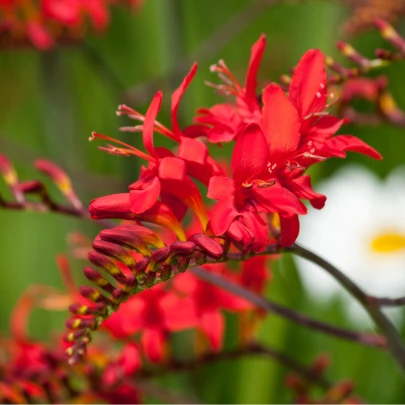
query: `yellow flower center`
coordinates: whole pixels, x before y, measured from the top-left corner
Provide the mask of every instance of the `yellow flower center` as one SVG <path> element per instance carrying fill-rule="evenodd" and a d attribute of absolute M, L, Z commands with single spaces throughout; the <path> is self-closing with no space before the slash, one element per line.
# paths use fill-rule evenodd
<path fill-rule="evenodd" d="M 377 235 L 371 242 L 371 248 L 374 252 L 379 253 L 395 253 L 402 250 L 405 250 L 405 235 L 399 233 L 393 232 L 384 232 Z"/>

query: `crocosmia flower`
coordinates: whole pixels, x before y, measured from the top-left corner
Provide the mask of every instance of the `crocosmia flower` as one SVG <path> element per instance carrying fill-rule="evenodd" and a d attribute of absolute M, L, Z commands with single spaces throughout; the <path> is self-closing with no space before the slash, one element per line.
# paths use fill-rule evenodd
<path fill-rule="evenodd" d="M 277 84 L 270 84 L 263 90 L 261 115 L 258 123 L 250 123 L 237 136 L 232 158 L 232 171 L 233 179 L 216 176 L 212 178 L 209 186 L 208 197 L 219 200 L 211 213 L 211 226 L 216 235 L 223 235 L 236 220 L 253 234 L 253 249 L 258 251 L 264 248 L 268 240 L 267 224 L 259 214 L 278 214 L 281 228 L 281 244 L 286 246 L 293 243 L 299 232 L 298 214 L 306 214 L 306 209 L 300 200 L 304 199 L 309 200 L 314 207 L 319 209 L 323 207 L 327 197 L 315 192 L 311 186 L 310 177 L 303 172 L 310 166 L 331 157 L 344 157 L 346 151 L 355 151 L 377 159 L 382 158 L 377 152 L 358 138 L 348 135 L 333 136 L 345 121 L 327 114 L 327 98 L 326 76 L 323 54 L 317 50 L 310 50 L 302 58 L 296 68 L 287 94 Z"/>
<path fill-rule="evenodd" d="M 109 22 L 110 14 L 109 9 L 111 5 L 120 3 L 134 5 L 141 1 L 133 0 L 40 0 L 25 0 L 21 1 L 9 0 L 2 0 L 0 4 L 0 34 L 2 38 L 0 46 L 4 47 L 25 46 L 31 44 L 41 50 L 47 50 L 53 47 L 56 42 L 73 42 L 84 36 L 86 32 L 87 20 L 90 20 L 94 30 L 99 31 L 105 29 Z"/>
<path fill-rule="evenodd" d="M 187 274 L 173 281 L 174 292 L 156 285 L 186 271 L 189 266 L 203 266 L 213 272 L 221 273 L 226 267 L 211 265 L 229 260 L 227 254 L 247 254 L 246 258 L 266 249 L 269 245 L 285 247 L 293 244 L 299 233 L 299 216 L 307 213 L 306 200 L 319 210 L 325 205 L 326 196 L 313 190 L 310 176 L 304 173 L 308 167 L 332 157 L 345 157 L 347 151 L 362 153 L 376 159 L 382 158 L 373 148 L 354 136 L 336 133 L 346 121 L 329 114 L 331 96 L 328 92 L 324 56 L 319 50 L 308 50 L 295 68 L 288 90 L 274 83 L 269 84 L 258 95 L 256 78 L 265 45 L 263 34 L 253 47 L 245 83 L 241 85 L 222 61 L 211 69 L 219 73 L 225 84 L 217 87 L 220 91 L 234 95 L 235 103 L 225 103 L 204 111 L 199 110 L 195 123 L 182 128 L 177 117 L 180 100 L 197 73 L 197 64 L 193 65 L 171 98 L 171 126 L 166 126 L 157 120 L 163 97 L 161 90 L 154 95 L 145 115 L 126 105 L 119 106 L 117 113 L 138 121 L 138 125 L 123 127 L 123 131 L 142 135 L 143 148 L 139 148 L 96 132 L 89 140 L 106 140 L 108 144 L 98 148 L 113 155 L 142 159 L 147 163 L 129 186 L 129 192 L 98 197 L 91 202 L 89 211 L 93 219 L 117 219 L 126 221 L 110 229 L 101 231 L 93 243 L 88 259 L 102 271 L 87 267 L 84 271 L 85 277 L 108 295 L 101 294 L 94 288 L 85 287 L 81 291 L 82 296 L 94 304 L 70 307 L 73 317 L 67 321 L 70 363 L 74 364 L 82 357 L 91 332 L 102 324 L 116 336 L 139 336 L 141 345 L 149 360 L 162 361 L 166 352 L 165 339 L 172 332 L 188 328 L 197 328 L 207 337 L 213 350 L 221 347 L 223 332 L 223 310 L 248 313 L 247 319 L 256 317 L 251 307 L 241 300 L 219 291 Z M 267 279 L 264 262 L 256 261 L 256 271 L 249 265 L 236 277 L 225 271 L 227 277 L 255 291 L 262 291 Z M 215 159 L 205 141 L 216 143 L 233 142 L 233 147 L 230 169 Z M 157 133 L 173 143 L 173 148 L 157 146 Z M 113 285 L 102 272 L 107 272 L 117 282 Z M 175 308 L 179 305 L 187 310 L 184 316 Z M 117 313 L 102 323 L 111 312 Z"/>

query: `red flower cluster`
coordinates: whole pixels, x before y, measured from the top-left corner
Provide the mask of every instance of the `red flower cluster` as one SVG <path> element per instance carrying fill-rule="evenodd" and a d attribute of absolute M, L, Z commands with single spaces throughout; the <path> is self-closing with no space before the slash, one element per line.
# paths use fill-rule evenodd
<path fill-rule="evenodd" d="M 199 279 L 190 273 L 184 273 L 174 278 L 173 283 L 159 284 L 148 290 L 143 291 L 133 296 L 120 306 L 119 310 L 103 323 L 103 329 L 108 329 L 115 338 L 124 339 L 139 334 L 142 350 L 150 361 L 157 362 L 164 360 L 168 345 L 168 337 L 170 333 L 190 329 L 196 329 L 202 332 L 207 338 L 212 350 L 218 350 L 222 347 L 225 324 L 223 310 L 241 313 L 252 310 L 252 305 L 240 298 Z M 241 277 L 243 273 L 232 274 L 225 264 L 217 264 L 215 265 L 203 265 L 208 270 L 221 274 L 234 283 L 244 283 Z M 252 260 L 257 270 L 267 274 L 264 257 L 259 264 L 254 257 L 246 262 L 244 266 L 251 266 Z M 264 282 L 259 288 L 262 293 Z"/>
<path fill-rule="evenodd" d="M 141 403 L 140 391 L 133 381 L 124 377 L 132 375 L 139 367 L 138 350 L 134 352 L 132 344 L 127 344 L 118 357 L 110 347 L 96 345 L 91 348 L 85 365 L 73 368 L 67 364 L 63 348 L 67 346 L 60 337 L 52 339 L 49 346 L 30 337 L 27 332 L 27 325 L 31 312 L 35 307 L 48 308 L 65 307 L 68 296 L 49 287 L 36 285 L 29 288 L 20 299 L 11 318 L 11 338 L 0 338 L 0 403 L 14 403 L 18 404 L 33 403 Z M 111 379 L 111 374 L 122 377 Z M 81 381 L 80 387 L 76 382 Z"/>
<path fill-rule="evenodd" d="M 140 0 L 22 0 L 1 0 L 0 5 L 0 34 L 9 42 L 19 44 L 31 43 L 39 49 L 46 50 L 52 47 L 56 39 L 74 40 L 84 36 L 86 27 L 86 20 L 90 19 L 94 29 L 98 31 L 103 29 L 107 26 L 109 19 L 109 7 L 113 4 L 121 3 L 132 5 L 139 4 Z"/>
<path fill-rule="evenodd" d="M 102 325 L 118 337 L 139 334 L 142 347 L 150 360 L 157 361 L 165 356 L 165 337 L 171 332 L 194 327 L 206 334 L 214 350 L 221 346 L 223 331 L 221 309 L 236 310 L 248 309 L 246 303 L 197 280 L 190 274 L 176 277 L 171 288 L 156 286 L 150 292 L 145 290 L 185 271 L 188 267 L 210 263 L 209 270 L 223 272 L 232 279 L 233 275 L 225 267 L 211 264 L 231 260 L 229 255 L 238 250 L 246 258 L 265 249 L 268 244 L 288 246 L 294 243 L 299 231 L 299 216 L 308 210 L 301 200 L 308 200 L 317 209 L 323 208 L 326 198 L 312 190 L 310 179 L 304 172 L 311 165 L 331 157 L 346 157 L 346 151 L 360 152 L 377 159 L 382 158 L 376 151 L 359 139 L 349 135 L 333 136 L 345 121 L 328 114 L 327 80 L 322 52 L 309 50 L 296 67 L 287 94 L 278 84 L 268 84 L 259 97 L 256 93 L 256 76 L 265 44 L 264 35 L 253 47 L 245 87 L 240 85 L 223 62 L 213 68 L 226 83 L 217 88 L 236 97 L 236 103 L 216 105 L 210 109 L 200 110 L 194 124 L 181 130 L 177 117 L 180 100 L 197 71 L 195 64 L 171 98 L 171 129 L 158 122 L 157 117 L 162 101 L 162 93 L 158 92 L 144 115 L 124 105 L 119 106 L 118 114 L 140 121 L 140 125 L 120 128 L 125 131 L 141 132 L 145 151 L 95 132 L 89 140 L 102 139 L 111 142 L 101 149 L 115 155 L 136 156 L 146 161 L 138 179 L 129 186 L 129 192 L 101 197 L 92 201 L 89 210 L 93 219 L 121 219 L 129 222 L 101 232 L 93 243 L 88 259 L 102 271 L 86 267 L 83 274 L 104 292 L 84 286 L 80 294 L 88 301 L 71 307 L 73 318 L 68 321 L 71 363 L 75 363 L 85 352 L 91 333 L 112 313 L 117 312 Z M 232 177 L 227 176 L 223 167 L 210 155 L 206 141 L 225 142 L 235 140 L 231 164 Z M 267 277 L 261 261 L 245 268 L 240 281 L 253 290 L 261 291 Z M 153 144 L 155 131 L 177 143 L 175 151 Z M 207 198 L 218 200 L 212 207 L 202 196 L 196 180 L 203 186 Z M 188 223 L 187 211 L 192 213 L 193 224 L 187 229 L 181 223 Z M 113 285 L 103 273 L 108 273 L 117 282 Z M 154 224 L 150 229 L 144 223 Z"/>
<path fill-rule="evenodd" d="M 282 246 L 292 245 L 299 233 L 298 215 L 306 214 L 307 209 L 301 200 L 308 200 L 317 209 L 323 208 L 326 198 L 312 190 L 310 177 L 303 172 L 310 166 L 331 157 L 346 157 L 346 150 L 361 153 L 377 159 L 382 158 L 375 150 L 356 137 L 348 135 L 333 136 L 345 121 L 329 114 L 327 83 L 323 54 L 318 50 L 309 50 L 296 66 L 287 94 L 278 84 L 268 84 L 259 97 L 256 93 L 256 76 L 265 45 L 265 36 L 261 37 L 253 47 L 245 85 L 239 84 L 223 61 L 211 68 L 224 80 L 224 85 L 215 86 L 221 91 L 235 96 L 236 104 L 227 103 L 200 110 L 195 123 L 181 130 L 177 120 L 177 112 L 180 100 L 196 71 L 195 65 L 172 97 L 172 130 L 156 121 L 162 98 L 161 91 L 156 94 L 145 116 L 126 106 L 120 106 L 118 113 L 142 121 L 141 125 L 122 129 L 135 132 L 142 131 L 146 153 L 100 134 L 93 134 L 92 139 L 103 138 L 120 144 L 124 147 L 109 146 L 103 149 L 113 154 L 138 156 L 148 161 L 148 167 L 143 168 L 139 179 L 129 187 L 130 193 L 101 197 L 91 202 L 90 211 L 93 218 L 117 218 L 153 222 L 172 229 L 180 241 L 185 239 L 180 223 L 188 208 L 199 218 L 203 233 L 228 239 L 244 249 L 260 253 L 272 238 L 278 238 Z M 220 166 L 210 155 L 204 140 L 215 143 L 236 140 L 231 165 L 232 177 L 225 176 Z M 154 146 L 154 132 L 158 132 L 178 143 L 177 156 L 168 149 Z M 193 178 L 208 187 L 207 198 L 218 200 L 209 214 Z"/>

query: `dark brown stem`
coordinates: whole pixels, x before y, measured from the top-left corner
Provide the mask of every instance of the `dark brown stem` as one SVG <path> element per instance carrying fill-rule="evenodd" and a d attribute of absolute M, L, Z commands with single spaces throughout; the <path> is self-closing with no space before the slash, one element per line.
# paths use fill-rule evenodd
<path fill-rule="evenodd" d="M 371 305 L 388 306 L 390 307 L 399 306 L 405 305 L 405 297 L 395 298 L 386 298 L 370 297 L 372 296 L 368 297 L 368 298 Z"/>
<path fill-rule="evenodd" d="M 337 327 L 314 319 L 265 298 L 243 287 L 232 282 L 220 275 L 208 271 L 199 267 L 195 267 L 188 270 L 204 281 L 208 282 L 237 295 L 245 299 L 254 304 L 258 307 L 267 311 L 277 314 L 298 324 L 336 337 L 344 339 L 364 345 L 373 347 L 377 347 L 381 349 L 385 348 L 386 343 L 384 337 L 375 334 L 356 332 Z"/>
<path fill-rule="evenodd" d="M 391 354 L 402 370 L 405 374 L 405 348 L 400 336 L 392 324 L 388 319 L 381 311 L 379 305 L 375 305 L 368 295 L 356 284 L 334 266 L 314 253 L 296 244 L 283 250 L 289 251 L 320 266 L 330 274 L 363 306 L 385 337 L 387 342 L 387 347 Z"/>
<path fill-rule="evenodd" d="M 25 200 L 24 202 L 20 203 L 14 201 L 10 202 L 3 200 L 0 195 L 0 208 L 12 210 L 22 211 L 47 212 L 53 212 L 61 214 L 78 218 L 82 218 L 93 222 L 99 224 L 104 227 L 111 228 L 117 225 L 112 221 L 104 220 L 94 220 L 90 217 L 89 213 L 85 210 L 76 209 L 75 207 L 56 203 L 48 196 L 40 202 L 34 202 Z"/>
<path fill-rule="evenodd" d="M 233 350 L 224 352 L 216 352 L 208 353 L 196 359 L 185 361 L 180 361 L 172 360 L 164 366 L 155 370 L 140 370 L 135 376 L 136 379 L 142 379 L 157 377 L 173 372 L 190 371 L 194 370 L 205 365 L 220 361 L 231 360 L 251 355 L 256 355 L 270 358 L 277 361 L 288 369 L 296 372 L 308 381 L 316 384 L 325 389 L 331 388 L 331 384 L 321 375 L 304 366 L 300 363 L 281 352 L 273 348 L 254 342 L 244 346 Z"/>

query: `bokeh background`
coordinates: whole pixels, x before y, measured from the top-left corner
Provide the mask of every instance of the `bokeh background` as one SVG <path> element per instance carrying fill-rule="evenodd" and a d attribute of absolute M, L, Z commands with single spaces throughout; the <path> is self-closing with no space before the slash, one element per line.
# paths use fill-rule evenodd
<path fill-rule="evenodd" d="M 111 156 L 97 150 L 96 145 L 87 141 L 93 130 L 137 144 L 137 134 L 119 134 L 118 128 L 130 122 L 115 115 L 116 108 L 122 101 L 140 111 L 145 111 L 156 89 L 163 88 L 165 96 L 165 107 L 159 119 L 168 123 L 168 107 L 171 91 L 176 88 L 195 59 L 199 64 L 199 71 L 180 106 L 181 124 L 189 124 L 197 107 L 211 105 L 222 100 L 203 81 L 218 81 L 209 71 L 209 66 L 222 57 L 238 78 L 243 80 L 252 44 L 263 31 L 267 36 L 268 44 L 259 75 L 260 84 L 273 80 L 293 66 L 308 48 L 318 48 L 341 61 L 334 43 L 339 39 L 348 40 L 366 55 L 371 54 L 385 43 L 374 29 L 348 37 L 342 27 L 354 11 L 346 2 L 318 0 L 299 1 L 205 0 L 144 0 L 143 6 L 135 13 L 116 6 L 112 11 L 111 23 L 106 31 L 97 35 L 88 34 L 79 45 L 58 47 L 46 52 L 25 48 L 0 51 L 0 150 L 14 162 L 22 179 L 39 178 L 31 164 L 37 157 L 49 158 L 61 165 L 71 176 L 82 200 L 87 203 L 94 197 L 124 190 L 137 176 L 139 164 L 135 159 Z M 0 211 L 0 330 L 5 333 L 9 326 L 10 314 L 20 295 L 30 284 L 45 284 L 63 287 L 55 261 L 55 254 L 68 251 L 67 236 L 71 231 L 81 231 L 94 238 L 99 228 L 83 221 L 51 214 Z M 260 330 L 260 340 L 273 346 L 308 364 L 320 353 L 329 352 L 333 361 L 328 374 L 332 380 L 351 379 L 356 383 L 356 393 L 367 402 L 405 403 L 404 382 L 396 366 L 387 354 L 307 330 L 270 314 Z M 283 403 L 292 401 L 292 395 L 284 387 L 286 368 L 268 359 L 246 358 L 209 365 L 194 372 L 162 378 L 160 382 L 182 392 L 190 393 L 207 403 Z M 347 160 L 329 160 L 313 170 L 315 182 L 331 176 L 336 169 L 352 162 L 363 164 L 383 179 L 394 168 L 405 162 L 405 130 L 386 124 L 376 126 L 348 126 L 345 132 L 359 136 L 381 152 L 385 159 L 381 163 L 351 153 Z M 350 325 L 341 304 L 333 299 L 321 305 L 304 291 L 292 258 L 287 255 L 272 264 L 273 279 L 268 293 L 274 300 L 323 320 L 343 326 Z M 30 325 L 33 336 L 43 339 L 53 331 L 62 331 L 66 313 L 56 314 L 37 310 Z M 390 89 L 399 105 L 405 107 L 405 85 L 404 62 L 397 62 L 383 71 L 390 79 Z M 236 321 L 230 316 L 226 339 L 228 345 L 235 341 Z M 82 263 L 75 262 L 73 271 L 79 281 Z M 400 18 L 396 26 L 405 34 L 405 24 Z M 230 148 L 226 147 L 220 152 L 229 155 Z M 367 105 L 359 103 L 358 108 L 367 110 Z M 4 184 L 0 184 L 0 191 L 6 195 Z M 181 351 L 181 336 L 176 346 Z"/>

